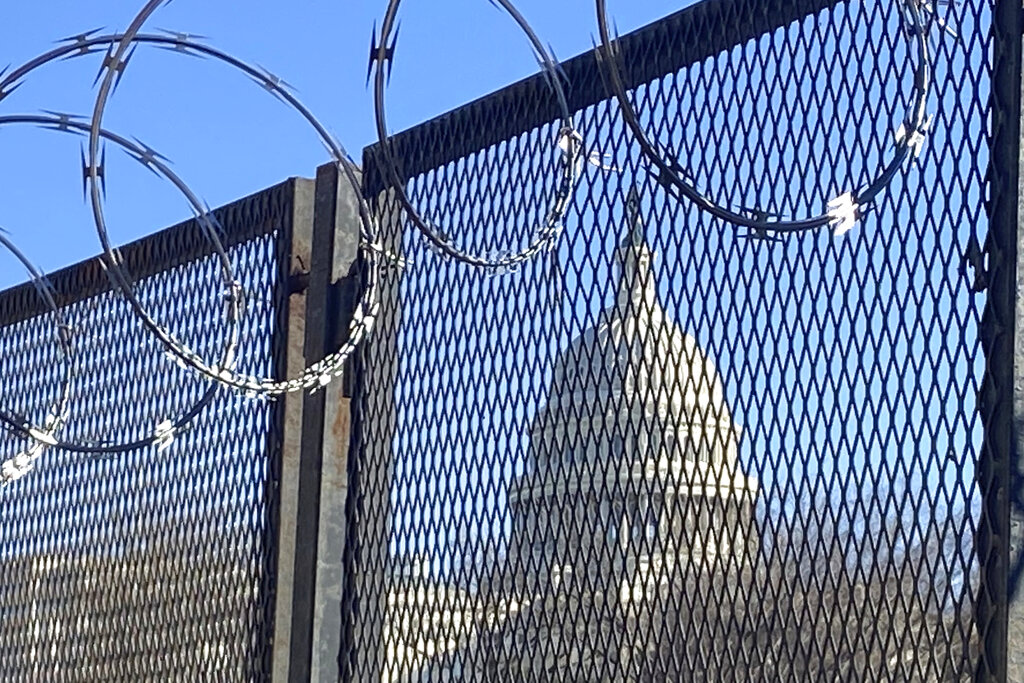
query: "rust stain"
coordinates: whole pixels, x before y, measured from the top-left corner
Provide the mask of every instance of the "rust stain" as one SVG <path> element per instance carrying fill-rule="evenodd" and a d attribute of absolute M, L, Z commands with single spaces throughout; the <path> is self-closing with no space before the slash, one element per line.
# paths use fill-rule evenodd
<path fill-rule="evenodd" d="M 351 399 L 342 397 L 334 398 L 334 404 L 331 408 L 333 415 L 330 427 L 330 439 L 327 446 L 335 450 L 336 456 L 329 459 L 335 465 L 334 480 L 338 486 L 342 487 L 346 484 L 348 455 L 350 442 L 351 420 Z"/>

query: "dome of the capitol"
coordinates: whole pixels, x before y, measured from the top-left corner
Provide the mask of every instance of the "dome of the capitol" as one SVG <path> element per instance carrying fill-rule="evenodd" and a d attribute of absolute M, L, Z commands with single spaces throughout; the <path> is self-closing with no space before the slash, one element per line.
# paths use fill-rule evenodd
<path fill-rule="evenodd" d="M 756 491 L 756 484 L 740 472 L 736 454 L 741 430 L 732 422 L 717 369 L 693 338 L 672 321 L 658 301 L 653 266 L 654 256 L 639 227 L 635 225 L 616 253 L 620 272 L 615 302 L 601 313 L 596 324 L 574 340 L 555 363 L 548 399 L 533 421 L 531 451 L 526 473 L 511 492 L 513 498 L 550 495 L 556 490 L 579 489 L 600 485 L 594 478 L 658 482 L 676 492 L 711 493 L 712 488 L 724 494 Z"/>
<path fill-rule="evenodd" d="M 830 581 L 805 583 L 796 560 L 801 548 L 769 558 L 761 552 L 754 508 L 758 482 L 742 472 L 737 453 L 742 434 L 730 416 L 722 378 L 696 340 L 667 315 L 656 297 L 652 251 L 636 225 L 617 251 L 620 268 L 617 295 L 592 326 L 571 342 L 554 364 L 547 400 L 533 419 L 530 448 L 522 473 L 511 482 L 507 494 L 511 523 L 506 557 L 474 594 L 455 588 L 426 588 L 421 579 L 396 583 L 394 604 L 402 609 L 389 660 L 407 663 L 415 672 L 401 681 L 565 680 L 610 683 L 683 680 L 800 680 L 823 677 L 840 680 L 846 661 L 870 662 L 878 670 L 898 670 L 898 663 L 931 656 L 935 644 L 927 638 L 905 643 L 880 643 L 841 637 L 877 631 L 878 610 L 849 608 L 852 594 L 899 594 L 900 573 L 849 573 L 830 566 Z M 921 602 L 916 617 L 937 633 L 964 628 L 960 621 L 928 616 Z M 812 637 L 844 642 L 841 658 L 798 646 Z M 419 625 L 415 633 L 453 634 L 457 637 L 408 638 L 401 635 L 409 622 Z M 808 630 L 805 617 L 815 612 L 842 616 Z M 971 658 L 949 651 L 950 663 Z"/>
<path fill-rule="evenodd" d="M 742 472 L 738 459 L 739 429 L 731 419 L 720 374 L 696 341 L 669 317 L 658 301 L 652 252 L 636 219 L 616 252 L 619 270 L 615 298 L 592 326 L 571 342 L 554 364 L 548 398 L 532 420 L 530 448 L 522 475 L 512 481 L 507 494 L 512 520 L 506 585 L 524 611 L 505 627 L 512 637 L 556 643 L 549 658 L 555 670 L 566 661 L 573 669 L 610 659 L 625 662 L 628 653 L 645 642 L 628 636 L 630 625 L 642 617 L 653 625 L 682 594 L 698 585 L 716 586 L 749 566 L 757 551 L 757 534 L 752 525 L 757 483 Z M 599 624 L 584 616 L 599 612 L 610 615 Z M 598 673 L 580 680 L 607 680 Z M 507 665 L 516 671 L 515 657 L 509 656 Z M 631 201 L 634 217 L 638 214 L 635 194 Z"/>

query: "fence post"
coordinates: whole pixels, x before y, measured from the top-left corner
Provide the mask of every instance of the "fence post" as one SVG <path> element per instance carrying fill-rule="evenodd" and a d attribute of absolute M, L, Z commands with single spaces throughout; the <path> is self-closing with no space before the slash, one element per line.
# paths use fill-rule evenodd
<path fill-rule="evenodd" d="M 1024 593 L 1021 589 L 1024 577 L 1024 233 L 1019 226 L 1024 225 L 1024 203 L 1020 202 L 1024 194 L 1021 183 L 1024 178 L 1024 155 L 1019 153 L 1018 178 L 1016 253 L 1016 295 L 1014 317 L 1014 350 L 1013 455 L 1011 463 L 1009 501 L 1010 507 L 1009 550 L 1007 656 L 1007 681 L 1024 680 L 1024 652 L 1018 647 L 1024 643 Z M 1024 111 L 1022 111 L 1018 131 L 1024 130 Z M 1017 106 L 1022 107 L 1023 99 L 1018 101 Z M 1024 74 L 1019 74 L 1023 85 Z"/>
<path fill-rule="evenodd" d="M 400 268 L 385 268 L 378 280 L 378 295 L 381 307 L 372 337 L 354 365 L 352 388 L 352 432 L 356 446 L 348 463 L 347 529 L 344 553 L 344 578 L 342 610 L 343 627 L 341 645 L 338 657 L 342 682 L 373 683 L 388 679 L 388 660 L 386 627 L 392 566 L 390 545 L 393 529 L 392 507 L 389 494 L 394 468 L 394 440 L 398 416 L 396 398 L 399 364 L 399 334 L 402 318 L 401 287 L 403 272 Z M 363 150 L 363 192 L 379 219 L 377 226 L 379 243 L 391 253 L 402 255 L 404 217 L 380 173 L 373 147 Z M 365 418 L 368 413 L 373 415 L 372 423 Z"/>
<path fill-rule="evenodd" d="M 1016 316 L 1017 268 L 1020 212 L 1021 146 L 1021 0 L 994 0 L 992 23 L 993 61 L 991 96 L 992 128 L 989 169 L 989 227 L 986 246 L 989 290 L 982 319 L 981 339 L 987 365 L 978 402 L 985 430 L 978 475 L 983 502 L 976 544 L 981 570 L 976 622 L 983 640 L 975 674 L 976 681 L 1004 683 L 1007 679 L 1008 645 L 1008 592 L 1010 529 L 1010 480 L 1014 446 L 1013 431 L 1016 377 L 1015 330 L 1021 319 Z"/>
<path fill-rule="evenodd" d="M 298 393 L 284 397 L 285 425 L 282 452 L 277 601 L 276 606 L 273 657 L 273 682 L 337 681 L 336 659 L 340 633 L 340 600 L 347 456 L 348 448 L 348 402 L 344 381 L 332 383 L 326 391 Z M 300 373 L 303 368 L 324 358 L 338 343 L 339 320 L 351 315 L 352 295 L 339 295 L 338 290 L 354 286 L 347 274 L 355 260 L 358 244 L 358 213 L 353 223 L 354 189 L 340 181 L 336 166 L 329 164 L 317 169 L 316 181 L 297 180 L 296 216 L 293 225 L 286 371 L 290 377 Z M 326 651 L 329 663 L 323 666 Z"/>
<path fill-rule="evenodd" d="M 303 436 L 304 398 L 303 394 L 291 394 L 282 398 L 283 421 L 281 438 L 278 488 L 276 576 L 271 674 L 272 683 L 284 683 L 289 680 L 292 651 L 292 630 L 295 586 L 302 578 L 296 575 L 295 558 L 298 531 L 297 522 L 302 462 L 301 456 Z M 306 365 L 307 306 L 313 245 L 314 183 L 306 179 L 294 179 L 293 211 L 288 259 L 288 277 L 286 282 L 277 284 L 288 288 L 287 311 L 283 314 L 284 328 L 278 332 L 286 336 L 283 367 L 278 369 L 279 374 L 295 375 Z"/>
<path fill-rule="evenodd" d="M 283 398 L 285 416 L 281 464 L 278 573 L 276 596 L 272 680 L 278 682 L 338 681 L 337 659 L 342 631 L 341 606 L 349 439 L 351 380 L 350 375 L 320 391 L 291 394 Z M 296 212 L 293 218 L 287 323 L 286 372 L 293 377 L 311 363 L 320 360 L 344 341 L 358 291 L 357 276 L 352 273 L 359 247 L 359 217 L 355 191 L 332 163 L 318 168 L 315 181 L 296 180 Z"/>
<path fill-rule="evenodd" d="M 1014 263 L 1016 269 L 1014 322 L 1013 449 L 1009 475 L 1009 530 L 1007 644 L 1006 666 L 1008 680 L 1020 680 L 1024 673 L 1024 654 L 1009 646 L 1011 641 L 1016 645 L 1024 644 L 1024 593 L 1020 590 L 1024 571 L 1024 232 L 1019 227 L 1024 224 L 1024 204 L 1020 201 L 1024 194 L 1021 184 L 1024 174 L 1024 158 L 1018 145 L 1007 151 L 1017 155 L 1016 235 L 1015 240 L 1016 256 Z M 997 59 L 996 68 L 1006 69 L 1006 85 L 1021 83 L 1020 88 L 1024 89 L 1024 73 L 1021 69 L 1022 56 L 1019 30 L 1007 30 L 1004 25 L 997 36 L 996 51 Z M 1021 91 L 1012 92 L 1008 88 L 1004 96 L 1011 99 L 1002 103 L 1001 110 L 1010 116 L 1016 106 L 1015 129 L 1004 131 L 1004 136 L 1019 141 L 1024 124 Z M 1011 5 L 1000 10 L 1008 17 L 1016 11 L 1020 14 L 1020 6 L 1013 3 L 1001 3 Z M 1000 78 L 1000 71 L 995 71 L 993 80 Z M 1024 18 L 1018 15 L 1018 27 Z M 1006 164 L 1012 160 L 1008 153 Z M 1000 143 L 994 140 L 993 147 Z"/>
<path fill-rule="evenodd" d="M 345 578 L 343 562 L 347 529 L 348 470 L 352 431 L 352 364 L 341 380 L 330 383 L 323 392 L 324 405 L 321 423 L 321 451 L 322 455 L 316 554 L 315 603 L 313 613 L 310 682 L 336 683 L 339 678 L 338 660 L 343 634 L 342 595 Z M 360 243 L 360 220 L 357 190 L 333 162 L 317 170 L 317 225 L 330 230 L 329 268 L 328 310 L 324 338 L 330 350 L 340 347 L 348 339 L 348 329 L 360 292 L 359 274 L 356 268 Z"/>

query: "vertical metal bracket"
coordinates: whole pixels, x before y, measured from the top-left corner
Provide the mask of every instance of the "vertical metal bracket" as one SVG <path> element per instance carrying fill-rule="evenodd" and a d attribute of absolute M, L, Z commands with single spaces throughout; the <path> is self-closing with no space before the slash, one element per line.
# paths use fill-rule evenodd
<path fill-rule="evenodd" d="M 1008 680 L 1008 636 L 1011 516 L 1010 494 L 1013 472 L 1020 469 L 1014 431 L 1022 398 L 1016 388 L 1024 366 L 1017 351 L 1021 340 L 1015 329 L 1022 324 L 1021 301 L 1018 296 L 1018 262 L 1022 253 L 1020 243 L 1021 120 L 1022 56 L 1020 26 L 1022 11 L 1021 0 L 995 0 L 992 20 L 993 58 L 991 107 L 992 131 L 988 179 L 990 187 L 988 208 L 989 226 L 985 250 L 989 257 L 987 297 L 981 325 L 981 340 L 987 362 L 978 403 L 985 432 L 977 474 L 983 504 L 975 544 L 981 570 L 975 620 L 982 641 L 974 677 L 976 681 L 1003 683 Z"/>
<path fill-rule="evenodd" d="M 341 601 L 350 416 L 349 393 L 350 377 L 315 392 L 290 394 L 283 398 L 285 419 L 282 449 L 279 525 L 278 586 L 276 596 L 272 678 L 274 682 L 338 681 L 337 655 L 341 636 Z M 342 291 L 346 284 L 354 286 L 355 278 L 349 277 L 358 254 L 359 218 L 354 191 L 332 163 L 318 168 L 315 180 L 295 179 L 296 195 L 290 260 L 286 369 L 290 377 L 323 358 L 341 343 L 340 330 L 346 331 L 357 293 Z"/>
<path fill-rule="evenodd" d="M 280 447 L 277 522 L 277 551 L 273 641 L 271 651 L 271 682 L 284 683 L 290 680 L 293 642 L 292 626 L 295 615 L 295 589 L 305 578 L 296 573 L 295 554 L 300 542 L 297 521 L 300 499 L 300 486 L 303 476 L 302 452 L 304 423 L 304 395 L 290 394 L 281 399 L 283 418 Z M 303 274 L 301 287 L 297 285 L 295 276 L 308 272 L 313 252 L 314 182 L 307 179 L 293 179 L 293 211 L 291 219 L 291 243 L 288 249 L 288 290 L 287 309 L 283 315 L 284 327 L 277 332 L 285 336 L 285 358 L 280 372 L 290 375 L 298 374 L 305 365 L 310 280 Z"/>
<path fill-rule="evenodd" d="M 352 443 L 352 420 L 353 374 L 351 364 L 344 376 L 328 384 L 321 393 L 323 403 L 320 430 L 321 477 L 319 482 L 315 574 L 315 603 L 312 621 L 312 648 L 309 680 L 322 683 L 336 683 L 339 679 L 338 656 L 341 646 L 343 630 L 342 598 L 345 583 L 344 556 L 348 522 L 347 518 L 349 454 Z M 361 282 L 357 268 L 360 238 L 359 196 L 335 164 L 328 164 L 317 170 L 317 220 L 331 234 L 326 301 L 327 312 L 322 337 L 327 350 L 336 349 L 347 340 L 349 324 L 359 298 Z"/>

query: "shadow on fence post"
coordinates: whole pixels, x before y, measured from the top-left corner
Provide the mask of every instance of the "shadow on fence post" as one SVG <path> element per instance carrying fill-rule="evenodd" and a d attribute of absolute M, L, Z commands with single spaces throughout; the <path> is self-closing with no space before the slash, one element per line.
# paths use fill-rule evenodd
<path fill-rule="evenodd" d="M 339 675 L 337 661 L 343 630 L 342 598 L 344 579 L 343 555 L 347 530 L 346 511 L 348 492 L 349 455 L 352 444 L 352 363 L 344 377 L 331 383 L 321 392 L 323 407 L 319 428 L 321 435 L 321 461 L 316 544 L 310 544 L 310 549 L 315 549 L 315 600 L 313 609 L 311 663 L 308 680 L 335 683 Z M 323 337 L 327 352 L 336 349 L 348 340 L 348 330 L 360 293 L 358 262 L 360 238 L 360 217 L 356 191 L 334 163 L 318 168 L 315 231 L 331 237 L 331 244 L 319 245 L 325 252 L 319 257 L 328 264 L 327 312 Z"/>
<path fill-rule="evenodd" d="M 340 607 L 342 634 L 338 655 L 340 680 L 372 683 L 387 679 L 388 654 L 386 632 L 391 571 L 390 541 L 394 523 L 390 497 L 383 500 L 367 499 L 375 491 L 390 491 L 394 472 L 394 439 L 397 417 L 396 389 L 399 365 L 399 332 L 402 320 L 401 287 L 403 270 L 385 267 L 378 281 L 378 292 L 381 308 L 373 334 L 357 357 L 353 370 L 352 392 L 351 457 L 347 461 L 348 493 L 346 499 L 343 597 Z M 372 149 L 364 150 L 364 195 L 380 219 L 377 226 L 381 246 L 392 253 L 402 255 L 403 225 L 401 212 L 378 171 Z M 372 413 L 373 421 L 365 419 Z"/>
<path fill-rule="evenodd" d="M 1021 321 L 1015 315 L 1018 248 L 1021 110 L 1021 5 L 1019 0 L 995 0 L 992 27 L 993 50 L 991 108 L 989 231 L 986 246 L 990 273 L 988 294 L 982 320 L 982 345 L 987 359 L 979 403 L 985 431 L 978 476 L 983 503 L 976 542 L 976 549 L 981 567 L 976 623 L 983 640 L 974 680 L 1000 682 L 1008 681 L 1008 602 L 1010 527 L 1010 483 L 1014 453 L 1013 424 L 1015 373 L 1015 328 Z"/>
<path fill-rule="evenodd" d="M 295 559 L 298 531 L 296 524 L 302 464 L 301 459 L 304 405 L 303 394 L 291 394 L 280 399 L 282 414 L 278 493 L 277 528 L 277 562 L 271 671 L 271 681 L 281 683 L 288 680 L 292 655 L 292 627 L 294 612 L 294 588 L 302 579 L 296 575 Z M 288 260 L 288 282 L 278 284 L 287 288 L 287 310 L 282 314 L 283 329 L 278 331 L 285 336 L 282 374 L 291 375 L 301 371 L 305 364 L 305 339 L 307 327 L 307 302 L 312 243 L 314 183 L 306 179 L 295 179 L 291 238 Z"/>

